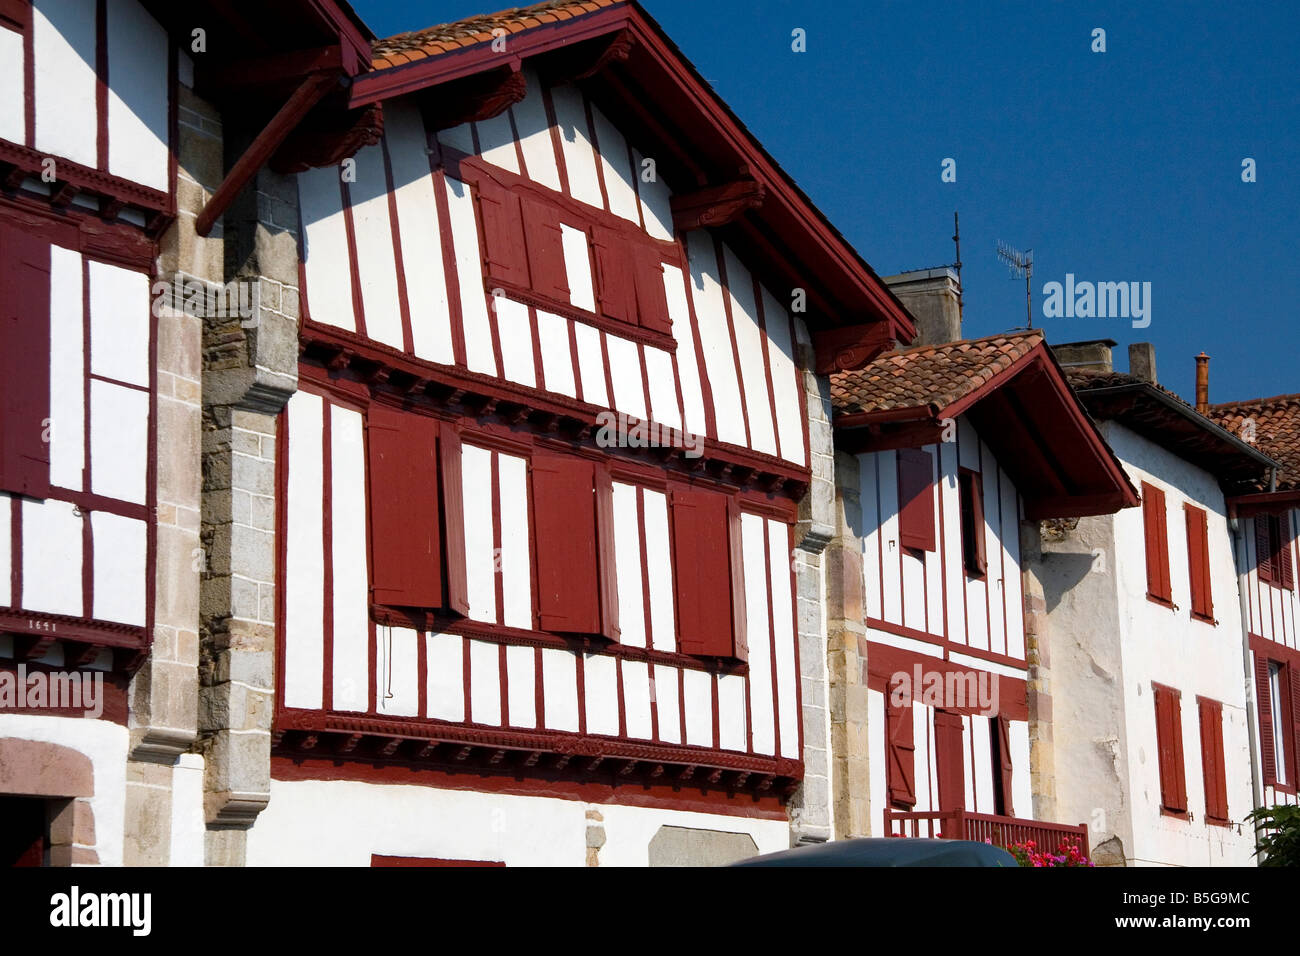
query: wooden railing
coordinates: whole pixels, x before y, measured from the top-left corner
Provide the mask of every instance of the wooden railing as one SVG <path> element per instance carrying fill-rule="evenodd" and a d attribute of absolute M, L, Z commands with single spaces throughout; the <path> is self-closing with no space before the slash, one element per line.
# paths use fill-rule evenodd
<path fill-rule="evenodd" d="M 1078 841 L 1082 853 L 1086 856 L 1089 849 L 1087 824 L 1077 826 L 970 812 L 966 810 L 922 812 L 897 811 L 888 808 L 885 812 L 886 836 L 894 836 L 960 839 L 981 842 L 989 841 L 997 846 L 1004 847 L 1033 840 L 1040 850 L 1055 852 L 1063 840 Z"/>

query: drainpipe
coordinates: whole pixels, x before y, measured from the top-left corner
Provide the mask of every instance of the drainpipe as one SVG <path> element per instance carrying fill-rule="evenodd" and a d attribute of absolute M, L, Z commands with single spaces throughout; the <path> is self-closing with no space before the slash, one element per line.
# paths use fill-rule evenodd
<path fill-rule="evenodd" d="M 1237 559 L 1239 587 L 1239 605 L 1242 623 L 1245 701 L 1249 751 L 1251 764 L 1252 794 L 1253 809 L 1258 809 L 1263 805 L 1262 794 L 1262 776 L 1257 741 L 1257 714 L 1253 686 L 1253 657 L 1250 647 L 1249 637 L 1250 623 L 1248 585 L 1247 556 L 1244 526 L 1241 518 L 1236 516 L 1233 520 L 1233 535 Z"/>

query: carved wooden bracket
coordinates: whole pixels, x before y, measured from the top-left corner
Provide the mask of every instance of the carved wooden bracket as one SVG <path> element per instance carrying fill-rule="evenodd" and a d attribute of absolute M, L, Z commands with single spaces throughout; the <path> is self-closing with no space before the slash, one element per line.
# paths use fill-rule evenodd
<path fill-rule="evenodd" d="M 674 227 L 681 232 L 698 228 L 723 226 L 737 219 L 747 210 L 759 207 L 765 198 L 766 188 L 753 179 L 744 178 L 719 186 L 709 187 L 689 193 L 674 195 L 671 200 Z"/>
<path fill-rule="evenodd" d="M 479 121 L 495 117 L 512 105 L 522 100 L 526 93 L 526 81 L 516 62 L 497 69 L 477 74 L 439 86 L 435 95 L 424 102 L 422 106 L 426 127 L 432 132 L 455 127 L 469 121 Z"/>
<path fill-rule="evenodd" d="M 358 110 L 349 111 L 317 110 L 289 135 L 270 161 L 272 170 L 283 174 L 300 172 L 313 167 L 326 167 L 338 164 L 364 147 L 378 143 L 383 133 L 383 116 L 381 104 L 376 103 Z"/>
<path fill-rule="evenodd" d="M 816 360 L 815 371 L 818 375 L 862 368 L 894 344 L 888 322 L 871 323 L 817 330 L 812 332 Z"/>

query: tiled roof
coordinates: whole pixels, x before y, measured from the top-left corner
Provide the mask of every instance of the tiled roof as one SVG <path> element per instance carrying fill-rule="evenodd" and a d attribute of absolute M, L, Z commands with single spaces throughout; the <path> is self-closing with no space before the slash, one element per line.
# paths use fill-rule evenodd
<path fill-rule="evenodd" d="M 1208 415 L 1233 434 L 1249 441 L 1249 427 L 1242 427 L 1245 422 L 1254 419 L 1254 445 L 1278 463 L 1277 489 L 1283 491 L 1300 489 L 1300 393 L 1212 405 Z M 1262 482 L 1259 490 L 1267 490 Z"/>
<path fill-rule="evenodd" d="M 549 0 L 529 6 L 514 8 L 397 35 L 376 41 L 372 46 L 374 69 L 382 69 L 402 65 L 492 40 L 494 29 L 502 29 L 512 34 L 536 27 L 571 19 L 625 2 L 625 0 Z"/>
<path fill-rule="evenodd" d="M 1130 374 L 1112 371 L 1108 372 L 1080 368 L 1065 368 L 1067 381 L 1075 390 L 1080 392 L 1096 389 L 1137 385 L 1148 385 L 1190 408 L 1194 407 L 1178 394 L 1158 384 Z"/>
<path fill-rule="evenodd" d="M 919 346 L 883 354 L 862 369 L 833 374 L 831 378 L 831 402 L 836 414 L 884 411 L 933 405 L 936 411 L 948 407 L 1008 368 L 1043 342 L 1042 331 L 1034 330 L 999 334 L 983 338 L 936 345 Z"/>

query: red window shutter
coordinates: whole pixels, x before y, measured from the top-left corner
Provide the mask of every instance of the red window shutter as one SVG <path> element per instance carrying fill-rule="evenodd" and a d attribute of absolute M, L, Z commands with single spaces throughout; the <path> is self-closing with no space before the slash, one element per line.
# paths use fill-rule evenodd
<path fill-rule="evenodd" d="M 1163 491 L 1143 481 L 1142 486 L 1142 499 L 1148 595 L 1163 602 L 1171 602 L 1169 578 L 1168 542 L 1165 497 Z"/>
<path fill-rule="evenodd" d="M 987 572 L 986 539 L 983 505 L 982 480 L 979 473 L 968 469 L 961 469 L 959 473 L 959 484 L 962 512 L 962 537 L 965 568 L 970 575 L 982 576 Z"/>
<path fill-rule="evenodd" d="M 450 423 L 442 423 L 439 443 L 441 474 L 443 532 L 446 566 L 446 609 L 461 615 L 467 615 L 469 610 L 465 541 L 462 454 L 460 435 Z"/>
<path fill-rule="evenodd" d="M 1260 582 L 1269 583 L 1273 581 L 1272 555 L 1274 550 L 1270 534 L 1271 516 L 1264 514 L 1255 515 L 1254 521 L 1257 574 Z"/>
<path fill-rule="evenodd" d="M 1295 786 L 1300 783 L 1300 667 L 1293 662 L 1286 666 L 1285 671 L 1289 678 L 1289 704 L 1292 760 L 1289 783 Z"/>
<path fill-rule="evenodd" d="M 910 809 L 916 805 L 915 786 L 915 746 L 913 716 L 913 707 L 911 703 L 895 708 L 887 700 L 886 715 L 886 731 L 888 736 L 887 777 L 888 798 L 891 806 Z"/>
<path fill-rule="evenodd" d="M 46 437 L 50 414 L 50 243 L 7 224 L 0 224 L 0 313 L 0 396 L 3 400 L 3 430 L 0 434 L 0 490 L 37 498 L 49 495 L 49 444 Z"/>
<path fill-rule="evenodd" d="M 1269 659 L 1256 653 L 1254 658 L 1255 666 L 1255 683 L 1258 711 L 1258 725 L 1260 740 L 1261 760 L 1265 786 L 1273 786 L 1278 782 L 1273 725 Z"/>
<path fill-rule="evenodd" d="M 963 720 L 960 714 L 936 709 L 934 713 L 934 724 L 939 806 L 942 812 L 965 809 L 965 799 L 963 729 Z"/>
<path fill-rule="evenodd" d="M 1182 812 L 1186 810 L 1185 779 L 1181 729 L 1181 711 L 1179 693 L 1174 689 L 1153 684 L 1155 701 L 1157 738 L 1162 807 L 1171 811 Z"/>
<path fill-rule="evenodd" d="M 439 510 L 437 440 L 440 428 L 438 420 L 373 403 L 367 416 L 372 580 L 372 597 L 375 603 L 404 607 L 435 608 L 443 604 L 441 529 Z"/>
<path fill-rule="evenodd" d="M 631 251 L 627 242 L 611 229 L 599 226 L 594 228 L 592 238 L 596 261 L 598 286 L 597 292 L 599 308 L 604 315 L 617 320 L 632 323 L 636 323 L 636 295 Z"/>
<path fill-rule="evenodd" d="M 612 641 L 618 641 L 620 637 L 615 548 L 612 485 L 608 471 L 604 467 L 596 466 L 595 473 L 596 531 L 598 538 L 598 555 L 600 598 L 600 633 Z"/>
<path fill-rule="evenodd" d="M 1185 515 L 1188 551 L 1188 560 L 1192 615 L 1209 621 L 1213 621 L 1213 607 L 1210 574 L 1207 516 L 1205 510 L 1185 504 Z"/>
<path fill-rule="evenodd" d="M 482 224 L 483 253 L 489 279 L 522 288 L 529 288 L 529 277 L 520 204 L 517 196 L 484 174 L 477 182 L 477 188 Z"/>
<path fill-rule="evenodd" d="M 1284 516 L 1270 516 L 1270 534 L 1274 543 L 1274 549 L 1272 555 L 1273 567 L 1278 570 L 1277 579 L 1281 587 L 1288 590 L 1292 590 L 1294 586 L 1289 529 L 1289 519 Z"/>
<path fill-rule="evenodd" d="M 532 290 L 540 295 L 566 302 L 570 297 L 563 251 L 559 208 L 531 196 L 525 195 L 520 197 Z"/>
<path fill-rule="evenodd" d="M 898 487 L 900 530 L 900 539 L 902 547 L 932 552 L 936 547 L 934 504 L 933 462 L 930 453 L 920 449 L 905 449 L 898 451 Z"/>
<path fill-rule="evenodd" d="M 699 656 L 732 657 L 737 651 L 734 631 L 736 624 L 735 606 L 738 596 L 733 585 L 731 516 L 727 497 L 718 493 L 681 488 L 672 493 L 672 523 L 675 589 L 680 652 Z"/>
<path fill-rule="evenodd" d="M 647 244 L 636 248 L 635 264 L 635 284 L 639 322 L 642 327 L 665 334 L 672 334 L 672 326 L 667 303 L 662 260 L 659 251 L 654 247 Z"/>
<path fill-rule="evenodd" d="M 1228 815 L 1222 729 L 1222 710 L 1220 702 L 1198 697 L 1202 761 L 1207 819 L 1214 822 L 1227 822 Z"/>
<path fill-rule="evenodd" d="M 591 460 L 557 455 L 535 454 L 530 467 L 533 497 L 539 613 L 541 630 L 566 633 L 601 634 L 601 565 L 598 552 L 597 507 L 594 482 L 595 466 Z"/>
<path fill-rule="evenodd" d="M 1014 816 L 1013 801 L 1013 766 L 1011 754 L 1009 730 L 1010 726 L 1010 718 L 999 715 L 994 721 L 996 756 L 996 769 L 998 773 L 1000 805 L 996 811 L 1005 816 Z"/>

